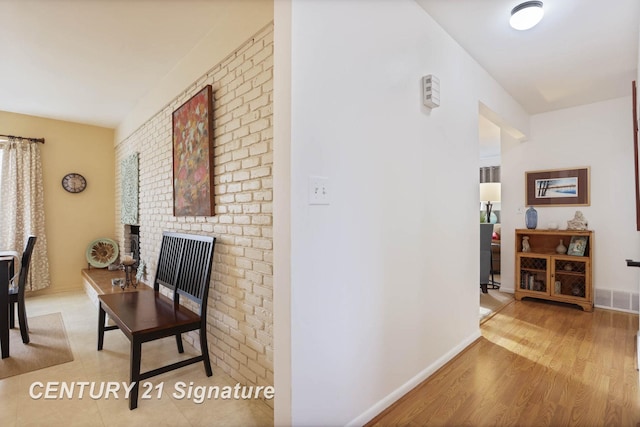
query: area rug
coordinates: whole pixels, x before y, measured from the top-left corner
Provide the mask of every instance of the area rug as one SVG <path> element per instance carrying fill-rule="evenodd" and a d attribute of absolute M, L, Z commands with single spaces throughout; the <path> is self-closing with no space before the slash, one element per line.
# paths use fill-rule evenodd
<path fill-rule="evenodd" d="M 0 359 L 0 379 L 9 377 L 72 361 L 73 356 L 64 325 L 61 312 L 28 318 L 30 342 L 29 344 L 23 344 L 16 319 L 16 328 L 10 330 L 10 358 Z"/>
<path fill-rule="evenodd" d="M 510 293 L 501 292 L 495 289 L 489 289 L 487 294 L 480 292 L 480 306 L 479 317 L 481 323 L 487 320 L 505 306 L 514 301 L 514 295 Z"/>

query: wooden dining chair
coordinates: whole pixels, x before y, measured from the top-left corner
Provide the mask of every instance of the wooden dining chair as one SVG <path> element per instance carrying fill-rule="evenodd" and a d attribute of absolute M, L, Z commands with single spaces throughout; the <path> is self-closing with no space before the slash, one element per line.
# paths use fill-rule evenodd
<path fill-rule="evenodd" d="M 202 361 L 207 376 L 212 376 L 207 340 L 206 325 L 207 303 L 215 241 L 214 237 L 164 232 L 163 236 L 153 289 L 100 295 L 99 303 L 98 350 L 102 350 L 105 330 L 120 329 L 131 342 L 130 363 L 130 381 L 133 386 L 129 398 L 129 408 L 134 410 L 137 406 L 139 382 L 154 376 L 198 362 Z M 142 343 L 167 337 L 175 336 L 179 354 L 183 352 L 182 333 L 199 330 L 201 354 L 197 356 L 166 365 L 146 372 L 140 372 Z M 180 298 L 191 300 L 198 308 L 196 312 L 180 304 Z M 172 299 L 160 294 L 160 285 L 172 290 Z M 106 313 L 115 325 L 105 326 Z"/>
<path fill-rule="evenodd" d="M 23 343 L 28 344 L 30 341 L 28 330 L 28 323 L 26 314 L 25 295 L 25 291 L 31 258 L 32 254 L 37 238 L 36 236 L 29 236 L 23 253 L 21 258 L 21 262 L 17 286 L 10 287 L 9 292 L 9 302 L 10 328 L 15 328 L 15 314 L 17 305 L 17 310 L 20 330 Z"/>

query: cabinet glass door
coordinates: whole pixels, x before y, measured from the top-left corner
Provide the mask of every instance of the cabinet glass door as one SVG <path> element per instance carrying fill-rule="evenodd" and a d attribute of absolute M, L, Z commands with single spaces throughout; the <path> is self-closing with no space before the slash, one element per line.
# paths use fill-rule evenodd
<path fill-rule="evenodd" d="M 548 292 L 547 276 L 548 258 L 524 255 L 519 255 L 519 273 L 520 278 L 519 289 L 525 291 L 538 292 L 547 294 Z"/>
<path fill-rule="evenodd" d="M 580 298 L 586 298 L 586 280 L 587 262 L 585 261 L 573 258 L 555 258 L 553 275 L 552 294 L 557 295 L 568 296 Z"/>

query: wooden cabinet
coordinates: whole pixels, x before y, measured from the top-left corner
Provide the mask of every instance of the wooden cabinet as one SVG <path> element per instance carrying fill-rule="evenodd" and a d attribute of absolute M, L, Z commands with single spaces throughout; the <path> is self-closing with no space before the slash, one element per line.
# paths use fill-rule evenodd
<path fill-rule="evenodd" d="M 520 300 L 525 297 L 530 297 L 576 304 L 580 306 L 586 311 L 593 311 L 592 267 L 594 240 L 593 231 L 587 230 L 541 230 L 517 229 L 515 242 L 516 246 L 515 291 L 515 299 Z M 561 242 L 569 250 L 572 239 L 580 239 L 583 244 L 584 255 L 558 254 L 557 249 Z M 528 241 L 529 251 L 523 252 L 523 241 Z"/>

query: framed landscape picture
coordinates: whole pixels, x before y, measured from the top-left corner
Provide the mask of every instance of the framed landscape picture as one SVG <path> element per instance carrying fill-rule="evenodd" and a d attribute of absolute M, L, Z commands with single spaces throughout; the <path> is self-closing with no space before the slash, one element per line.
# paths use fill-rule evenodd
<path fill-rule="evenodd" d="M 172 118 L 173 142 L 173 178 L 174 200 L 174 216 L 214 216 L 214 200 L 213 183 L 214 179 L 213 146 L 213 114 L 212 85 L 207 85 L 174 112 Z"/>
<path fill-rule="evenodd" d="M 583 168 L 525 172 L 526 198 L 526 205 L 531 206 L 586 206 L 590 205 L 590 170 L 587 166 Z"/>

